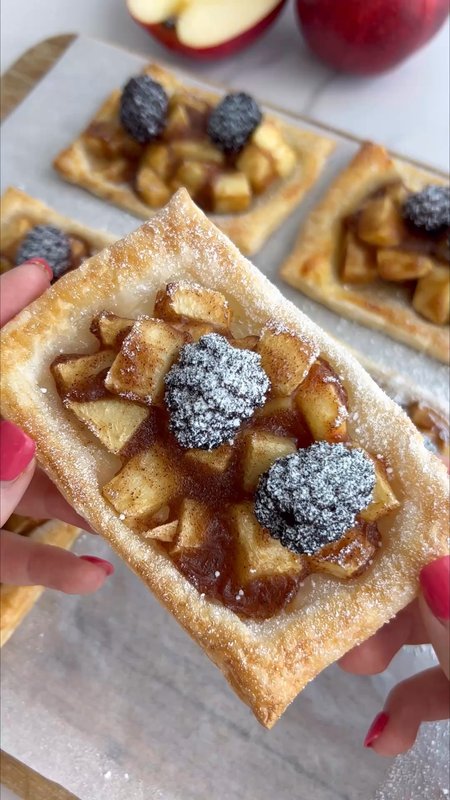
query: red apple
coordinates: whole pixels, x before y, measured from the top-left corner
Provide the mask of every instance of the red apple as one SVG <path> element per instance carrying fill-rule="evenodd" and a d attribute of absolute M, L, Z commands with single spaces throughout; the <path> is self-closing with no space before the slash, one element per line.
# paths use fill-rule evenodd
<path fill-rule="evenodd" d="M 296 0 L 301 29 L 305 39 L 312 51 L 331 67 L 343 71 L 358 74 L 374 74 L 390 69 L 405 59 L 429 40 L 443 24 L 449 13 L 448 0 Z"/>
<path fill-rule="evenodd" d="M 127 0 L 128 9 L 134 20 L 169 49 L 200 59 L 213 59 L 227 56 L 246 47 L 260 36 L 275 20 L 287 0 Z"/>

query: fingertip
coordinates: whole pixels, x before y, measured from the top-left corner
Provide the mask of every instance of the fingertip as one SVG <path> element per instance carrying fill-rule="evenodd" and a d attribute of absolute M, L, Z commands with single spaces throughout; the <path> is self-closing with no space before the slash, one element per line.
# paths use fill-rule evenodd
<path fill-rule="evenodd" d="M 434 616 L 441 620 L 448 622 L 450 619 L 450 556 L 446 555 L 433 561 L 422 569 L 419 576 L 422 593 L 427 604 Z"/>
<path fill-rule="evenodd" d="M 105 583 L 107 579 L 112 572 L 108 573 L 102 565 L 98 563 L 87 561 L 83 558 L 76 556 L 70 572 L 67 576 L 62 590 L 67 594 L 73 594 L 82 595 L 94 593 L 100 589 Z"/>
<path fill-rule="evenodd" d="M 36 257 L 25 262 L 19 266 L 27 266 L 31 265 L 43 272 L 46 277 L 49 281 L 53 281 L 53 271 L 50 265 L 45 259 L 40 257 Z"/>

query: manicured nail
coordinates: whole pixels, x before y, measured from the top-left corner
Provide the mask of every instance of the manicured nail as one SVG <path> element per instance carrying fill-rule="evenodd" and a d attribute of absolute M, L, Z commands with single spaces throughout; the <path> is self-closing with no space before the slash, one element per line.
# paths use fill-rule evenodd
<path fill-rule="evenodd" d="M 364 747 L 368 748 L 372 747 L 375 741 L 380 737 L 386 726 L 389 721 L 389 716 L 385 712 L 381 712 L 376 716 L 369 729 L 365 738 L 364 743 Z"/>
<path fill-rule="evenodd" d="M 450 556 L 443 556 L 423 568 L 420 574 L 420 583 L 424 597 L 430 609 L 435 616 L 442 620 L 450 620 Z"/>
<path fill-rule="evenodd" d="M 19 427 L 8 421 L 4 420 L 0 422 L 0 481 L 12 481 L 16 479 L 21 475 L 32 460 L 34 456 L 36 447 L 34 441 L 23 432 Z"/>
<path fill-rule="evenodd" d="M 51 267 L 48 262 L 44 258 L 37 257 L 24 262 L 24 264 L 28 265 L 32 264 L 37 266 L 44 271 L 49 278 L 53 281 L 53 271 Z"/>
<path fill-rule="evenodd" d="M 110 562 L 94 556 L 88 555 L 83 555 L 79 557 L 80 559 L 96 565 L 102 568 L 107 576 L 113 575 L 114 571 L 114 566 Z"/>

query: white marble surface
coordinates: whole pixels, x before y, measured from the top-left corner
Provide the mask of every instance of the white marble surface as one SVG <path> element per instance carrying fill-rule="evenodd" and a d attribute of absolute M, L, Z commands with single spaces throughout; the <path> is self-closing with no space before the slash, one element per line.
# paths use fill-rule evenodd
<path fill-rule="evenodd" d="M 3 70 L 27 48 L 48 36 L 75 31 L 113 42 L 155 58 L 163 57 L 169 62 L 192 70 L 199 76 L 247 89 L 258 96 L 295 112 L 307 113 L 318 120 L 361 136 L 373 138 L 404 154 L 443 169 L 448 169 L 449 76 L 448 72 L 449 56 L 448 25 L 443 28 L 433 41 L 395 70 L 378 77 L 359 79 L 339 75 L 318 63 L 307 51 L 302 42 L 295 18 L 292 2 L 268 34 L 250 49 L 226 61 L 202 65 L 173 55 L 164 50 L 131 20 L 125 9 L 125 0 L 1 0 L 2 26 L 1 66 Z"/>

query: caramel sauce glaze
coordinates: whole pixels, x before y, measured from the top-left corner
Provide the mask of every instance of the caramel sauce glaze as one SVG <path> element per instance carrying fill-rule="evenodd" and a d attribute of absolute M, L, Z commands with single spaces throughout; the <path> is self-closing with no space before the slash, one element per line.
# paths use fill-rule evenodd
<path fill-rule="evenodd" d="M 267 619 L 288 606 L 295 596 L 301 583 L 320 560 L 320 553 L 312 560 L 307 557 L 299 559 L 298 572 L 265 576 L 246 581 L 244 585 L 238 577 L 236 567 L 237 539 L 227 516 L 227 509 L 235 504 L 253 500 L 254 493 L 244 491 L 242 476 L 242 453 L 245 436 L 252 430 L 265 431 L 292 439 L 297 448 L 310 446 L 314 440 L 300 412 L 293 407 L 268 414 L 264 409 L 258 409 L 250 420 L 242 424 L 233 446 L 233 452 L 227 469 L 222 473 L 216 473 L 188 458 L 170 431 L 168 413 L 162 403 L 149 406 L 149 414 L 120 453 L 124 461 L 157 443 L 162 443 L 175 472 L 179 477 L 179 494 L 166 508 L 144 521 L 147 529 L 178 518 L 182 498 L 197 500 L 207 507 L 209 522 L 204 541 L 201 546 L 172 553 L 172 543 L 159 543 L 170 555 L 180 572 L 205 596 L 221 602 L 241 616 L 257 619 Z M 66 392 L 58 388 L 63 401 L 93 401 L 113 395 L 104 386 L 106 369 L 93 378 L 73 386 Z M 379 536 L 377 526 L 373 524 L 369 525 L 361 520 L 355 525 L 368 537 Z M 329 375 L 331 368 L 322 358 L 317 364 L 318 374 Z M 51 366 L 72 359 L 75 355 L 65 355 L 57 358 Z M 341 402 L 347 402 L 346 390 L 341 386 Z M 270 393 L 266 402 L 273 398 Z"/>

